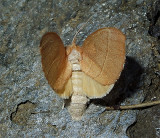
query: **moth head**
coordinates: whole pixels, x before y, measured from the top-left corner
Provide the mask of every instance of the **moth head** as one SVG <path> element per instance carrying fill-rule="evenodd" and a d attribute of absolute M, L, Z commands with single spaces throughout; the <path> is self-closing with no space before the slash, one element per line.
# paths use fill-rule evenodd
<path fill-rule="evenodd" d="M 66 51 L 68 58 L 68 62 L 69 60 L 72 64 L 79 63 L 77 62 L 81 61 L 82 57 L 81 59 L 82 56 L 80 55 L 82 54 L 81 49 L 80 47 L 76 45 L 76 41 L 75 38 L 71 45 L 67 46 Z"/>
<path fill-rule="evenodd" d="M 81 59 L 81 55 L 79 51 L 75 48 L 74 47 L 68 56 L 68 60 L 73 64 L 78 63 Z"/>

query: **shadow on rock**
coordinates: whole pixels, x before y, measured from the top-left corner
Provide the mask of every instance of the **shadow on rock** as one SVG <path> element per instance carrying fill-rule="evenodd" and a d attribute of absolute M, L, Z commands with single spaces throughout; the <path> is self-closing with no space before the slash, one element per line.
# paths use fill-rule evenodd
<path fill-rule="evenodd" d="M 110 93 L 104 97 L 100 99 L 92 99 L 91 102 L 97 105 L 108 106 L 112 106 L 117 105 L 124 101 L 126 98 L 132 96 L 132 95 L 135 91 L 139 85 L 140 83 L 141 73 L 142 75 L 143 70 L 139 64 L 132 58 L 127 56 L 126 61 L 124 68 L 118 81 L 116 82 L 114 87 Z"/>

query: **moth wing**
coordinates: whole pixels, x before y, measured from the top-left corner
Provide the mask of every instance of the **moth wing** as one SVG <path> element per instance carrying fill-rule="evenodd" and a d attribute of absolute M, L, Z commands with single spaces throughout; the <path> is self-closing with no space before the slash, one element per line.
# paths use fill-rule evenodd
<path fill-rule="evenodd" d="M 66 83 L 62 89 L 58 90 L 57 91 L 58 95 L 61 97 L 65 99 L 68 99 L 71 95 L 73 91 L 72 81 L 70 77 L 69 79 Z"/>
<path fill-rule="evenodd" d="M 115 82 L 119 77 L 124 65 L 125 59 L 125 36 L 122 32 L 115 28 L 102 28 L 93 33 L 86 38 L 82 47 L 82 54 L 81 67 L 83 72 L 91 78 L 93 79 L 99 83 L 104 86 L 108 86 L 115 83 Z M 104 96 L 105 94 L 107 92 L 104 92 Z"/>
<path fill-rule="evenodd" d="M 57 34 L 53 32 L 48 32 L 50 33 L 46 33 L 42 38 L 40 44 L 40 48 L 41 56 L 42 66 L 45 76 L 53 90 L 57 91 L 55 92 L 57 93 L 64 98 L 68 98 L 71 94 L 72 90 L 69 79 L 71 76 L 71 66 L 68 61 L 66 53 L 66 50 L 61 39 Z M 66 91 L 64 88 L 67 84 L 68 89 Z"/>
<path fill-rule="evenodd" d="M 92 78 L 102 84 L 105 85 L 113 84 L 118 79 L 123 68 L 123 67 L 125 60 L 125 37 L 122 32 L 115 28 L 102 28 L 93 33 L 86 38 L 82 47 L 82 52 L 83 50 L 82 57 L 81 65 L 82 67 L 82 71 L 84 72 Z"/>
<path fill-rule="evenodd" d="M 83 80 L 82 78 L 83 82 L 83 90 L 84 94 L 90 98 L 90 99 L 95 98 L 99 98 L 103 97 L 107 94 L 109 94 L 109 93 L 112 89 L 114 85 L 115 84 L 107 85 L 103 85 L 98 82 L 90 77 L 84 73 L 83 74 Z"/>

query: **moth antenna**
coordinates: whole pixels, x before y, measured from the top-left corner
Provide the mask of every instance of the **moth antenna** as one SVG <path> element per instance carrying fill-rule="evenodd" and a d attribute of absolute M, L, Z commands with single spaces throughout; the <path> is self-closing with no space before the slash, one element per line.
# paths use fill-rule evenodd
<path fill-rule="evenodd" d="M 77 35 L 80 31 L 81 30 L 84 28 L 89 21 L 93 16 L 93 14 L 87 21 L 84 25 L 83 24 L 75 34 L 73 38 L 72 43 L 74 43 L 75 45 L 76 41 L 76 37 Z"/>

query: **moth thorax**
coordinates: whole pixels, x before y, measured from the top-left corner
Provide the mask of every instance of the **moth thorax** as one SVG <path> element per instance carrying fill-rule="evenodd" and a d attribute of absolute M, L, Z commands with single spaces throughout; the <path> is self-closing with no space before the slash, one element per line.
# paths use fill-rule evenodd
<path fill-rule="evenodd" d="M 72 64 L 72 71 L 80 71 L 81 69 L 81 68 L 80 64 Z"/>
<path fill-rule="evenodd" d="M 75 49 L 73 49 L 70 54 L 69 53 L 68 59 L 72 64 L 79 63 L 80 59 L 81 61 L 81 56 L 79 52 Z"/>

